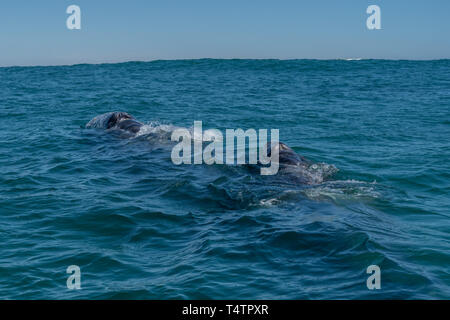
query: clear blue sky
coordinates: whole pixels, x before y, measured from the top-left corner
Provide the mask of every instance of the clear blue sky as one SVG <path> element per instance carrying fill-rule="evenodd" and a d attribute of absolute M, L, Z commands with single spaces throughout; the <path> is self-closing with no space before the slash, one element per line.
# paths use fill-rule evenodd
<path fill-rule="evenodd" d="M 199 58 L 274 58 L 282 59 L 303 58 L 331 59 L 341 58 L 429 59 L 450 58 L 450 0 L 417 1 L 411 0 L 313 0 L 309 1 L 223 0 L 179 0 L 134 0 L 124 1 L 88 0 L 38 0 L 0 0 L 0 66 L 17 65 L 49 65 L 110 62 L 136 60 Z M 66 8 L 72 4 L 80 5 L 82 13 L 82 30 L 68 30 L 66 26 Z M 382 30 L 369 31 L 366 27 L 366 7 L 371 4 L 380 5 Z"/>

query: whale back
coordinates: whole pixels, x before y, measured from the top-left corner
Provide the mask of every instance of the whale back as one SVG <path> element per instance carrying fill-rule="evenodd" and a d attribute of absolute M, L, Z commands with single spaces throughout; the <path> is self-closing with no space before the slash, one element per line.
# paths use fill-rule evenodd
<path fill-rule="evenodd" d="M 135 118 L 129 114 L 125 112 L 113 112 L 110 116 L 106 124 L 106 128 L 109 129 L 119 125 L 119 123 L 125 120 L 132 120 Z"/>
<path fill-rule="evenodd" d="M 142 123 L 141 123 L 136 120 L 127 118 L 122 118 L 125 120 L 121 120 L 112 128 L 117 128 L 134 133 L 136 133 L 141 129 L 142 125 Z"/>
<path fill-rule="evenodd" d="M 110 112 L 108 113 L 102 114 L 93 118 L 86 126 L 88 128 L 113 129 L 121 129 L 133 133 L 137 133 L 140 129 L 143 124 L 137 121 L 133 116 L 128 113 L 124 112 Z"/>
<path fill-rule="evenodd" d="M 271 157 L 272 152 L 278 151 L 279 157 L 279 163 L 283 165 L 292 165 L 297 166 L 299 165 L 308 163 L 309 161 L 305 158 L 299 155 L 293 150 L 285 144 L 281 142 L 278 142 L 280 143 L 269 145 L 268 148 L 268 156 Z"/>
<path fill-rule="evenodd" d="M 120 117 L 120 114 L 125 114 L 122 112 L 109 112 L 99 115 L 98 115 L 89 121 L 86 125 L 87 128 L 91 128 L 106 129 L 110 128 L 117 122 Z"/>

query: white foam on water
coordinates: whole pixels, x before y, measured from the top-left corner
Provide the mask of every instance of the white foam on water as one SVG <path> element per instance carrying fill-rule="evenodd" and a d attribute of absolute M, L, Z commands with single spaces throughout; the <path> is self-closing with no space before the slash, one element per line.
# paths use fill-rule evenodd
<path fill-rule="evenodd" d="M 154 135 L 158 136 L 165 137 L 172 133 L 172 132 L 179 127 L 177 127 L 170 124 L 159 124 L 161 123 L 154 121 L 156 122 L 151 122 L 147 124 L 144 124 L 136 134 L 135 137 L 138 137 L 146 135 Z"/>
<path fill-rule="evenodd" d="M 272 198 L 268 199 L 262 199 L 259 201 L 259 205 L 263 207 L 270 207 L 276 205 L 281 202 L 279 199 L 275 198 Z"/>
<path fill-rule="evenodd" d="M 331 199 L 335 201 L 342 200 L 346 200 L 368 198 L 372 198 L 372 199 L 381 197 L 381 193 L 375 189 L 376 182 L 367 182 L 355 180 L 346 180 L 342 181 L 336 180 L 338 181 L 329 181 L 325 183 L 303 190 L 303 192 L 308 198 L 316 200 L 327 199 Z"/>

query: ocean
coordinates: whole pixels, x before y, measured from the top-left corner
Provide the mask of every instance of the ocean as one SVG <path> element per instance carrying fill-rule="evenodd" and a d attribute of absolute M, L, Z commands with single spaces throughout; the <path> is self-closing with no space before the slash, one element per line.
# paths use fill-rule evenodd
<path fill-rule="evenodd" d="M 202 59 L 90 65 L 0 68 L 0 299 L 450 299 L 450 60 L 422 61 L 358 60 L 225 60 Z M 202 121 L 204 129 L 279 129 L 280 139 L 297 153 L 316 163 L 335 166 L 338 171 L 319 184 L 304 185 L 276 176 L 264 176 L 241 165 L 174 165 L 171 160 L 170 131 L 175 127 L 192 128 L 194 121 Z M 126 111 L 146 124 L 142 133 L 135 137 L 127 137 L 85 126 L 94 116 L 111 111 Z M 367 268 L 372 265 L 379 266 L 381 289 L 369 289 Z M 69 289 L 67 267 L 79 265 L 81 289 Z"/>

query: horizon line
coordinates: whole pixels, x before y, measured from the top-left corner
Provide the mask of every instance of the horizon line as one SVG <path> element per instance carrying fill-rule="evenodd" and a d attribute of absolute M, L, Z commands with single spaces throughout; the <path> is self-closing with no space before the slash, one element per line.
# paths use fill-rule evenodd
<path fill-rule="evenodd" d="M 393 58 L 334 58 L 216 58 L 204 57 L 202 58 L 185 58 L 165 59 L 161 58 L 148 60 L 120 60 L 109 62 L 84 62 L 61 64 L 27 64 L 21 65 L 17 64 L 7 65 L 0 65 L 0 68 L 16 68 L 39 67 L 69 67 L 83 65 L 107 65 L 111 64 L 142 63 L 148 63 L 162 61 L 185 61 L 208 60 L 239 60 L 278 61 L 296 61 L 300 60 L 321 61 L 365 61 L 369 60 L 388 61 L 407 61 L 428 62 L 435 61 L 450 60 L 450 58 L 419 59 Z"/>

